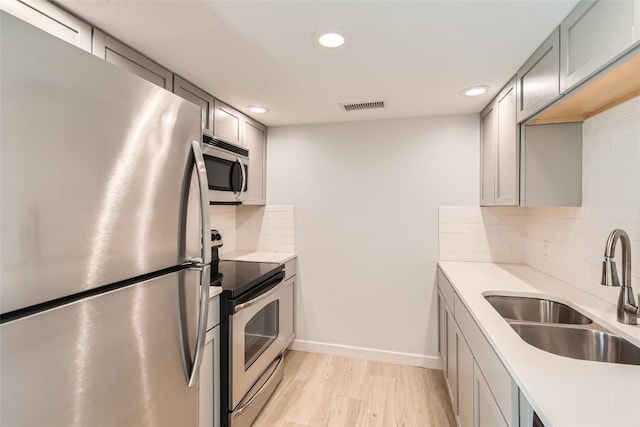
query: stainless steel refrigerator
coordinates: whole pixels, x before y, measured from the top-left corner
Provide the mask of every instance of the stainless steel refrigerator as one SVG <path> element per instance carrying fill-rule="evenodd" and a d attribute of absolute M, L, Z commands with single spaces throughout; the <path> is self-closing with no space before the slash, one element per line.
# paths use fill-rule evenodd
<path fill-rule="evenodd" d="M 197 372 L 206 329 L 210 253 L 202 238 L 210 235 L 206 176 L 198 143 L 201 139 L 200 110 L 195 105 L 0 11 L 0 172 L 1 256 L 0 273 L 0 423 L 3 427 L 30 426 L 197 426 L 198 406 Z"/>

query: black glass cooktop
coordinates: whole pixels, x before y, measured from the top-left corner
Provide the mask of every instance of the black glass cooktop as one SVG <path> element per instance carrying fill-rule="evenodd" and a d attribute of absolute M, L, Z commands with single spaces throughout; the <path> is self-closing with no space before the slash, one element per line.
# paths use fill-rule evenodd
<path fill-rule="evenodd" d="M 275 263 L 250 262 L 238 261 L 220 261 L 218 267 L 218 274 L 212 273 L 212 286 L 221 286 L 223 291 L 223 295 L 230 299 L 243 294 L 258 286 L 263 282 L 276 275 L 284 269 L 284 265 Z"/>

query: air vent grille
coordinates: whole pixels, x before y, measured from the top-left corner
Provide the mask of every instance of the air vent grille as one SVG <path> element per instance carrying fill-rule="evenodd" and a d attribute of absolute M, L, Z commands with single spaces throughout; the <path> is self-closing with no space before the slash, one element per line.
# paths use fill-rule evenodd
<path fill-rule="evenodd" d="M 379 101 L 364 102 L 354 103 L 341 103 L 339 104 L 344 111 L 353 111 L 371 109 L 375 109 L 386 108 L 386 101 L 381 100 Z"/>

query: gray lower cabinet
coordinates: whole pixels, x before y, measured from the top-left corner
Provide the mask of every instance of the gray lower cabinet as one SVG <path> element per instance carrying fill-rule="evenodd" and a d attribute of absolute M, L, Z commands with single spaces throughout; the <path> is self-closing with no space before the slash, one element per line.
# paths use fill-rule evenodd
<path fill-rule="evenodd" d="M 92 37 L 92 29 L 90 25 L 50 3 L 45 1 L 27 0 L 2 0 L 0 8 L 5 11 L 28 23 L 76 46 L 88 52 L 91 52 Z"/>
<path fill-rule="evenodd" d="M 582 0 L 562 22 L 560 26 L 561 55 L 560 90 L 564 93 L 596 72 L 608 63 L 640 41 L 640 0 L 619 0 L 615 1 L 601 0 Z"/>
<path fill-rule="evenodd" d="M 249 118 L 243 119 L 242 141 L 242 145 L 249 149 L 250 157 L 250 161 L 246 199 L 243 203 L 249 205 L 264 205 L 266 202 L 266 136 L 267 128 L 263 125 Z"/>
<path fill-rule="evenodd" d="M 202 116 L 202 123 L 203 133 L 209 136 L 213 136 L 214 110 L 214 105 L 215 101 L 214 97 L 181 77 L 177 75 L 173 75 L 173 92 L 185 99 L 197 105 L 201 108 Z"/>
<path fill-rule="evenodd" d="M 520 417 L 518 388 L 506 369 L 443 273 L 438 268 L 438 313 L 439 349 L 444 373 L 454 413 L 459 427 L 518 427 Z"/>
<path fill-rule="evenodd" d="M 198 427 L 219 427 L 220 423 L 220 346 L 219 303 L 219 296 L 210 300 L 210 310 L 202 362 L 200 367 L 200 371 L 198 380 L 199 394 L 199 416 Z"/>
<path fill-rule="evenodd" d="M 481 150 L 480 205 L 485 206 L 517 206 L 519 202 L 519 130 L 516 118 L 516 101 L 515 76 L 488 106 L 481 112 Z"/>
<path fill-rule="evenodd" d="M 473 414 L 473 427 L 509 427 L 502 415 L 499 408 L 492 395 L 492 393 L 484 377 L 477 364 L 474 361 L 473 368 L 473 393 L 474 397 Z"/>
<path fill-rule="evenodd" d="M 460 426 L 469 426 L 473 425 L 474 415 L 474 362 L 472 353 L 459 328 L 456 325 L 456 349 L 457 371 L 457 415 Z"/>
<path fill-rule="evenodd" d="M 517 115 L 517 122 L 522 122 L 545 107 L 552 101 L 560 95 L 560 31 L 558 27 L 542 44 L 522 66 L 516 73 Z"/>
<path fill-rule="evenodd" d="M 152 83 L 171 91 L 173 87 L 173 76 L 172 72 L 153 61 L 147 57 L 108 35 L 95 28 L 93 32 L 92 49 L 92 53 L 108 62 L 125 69 Z"/>

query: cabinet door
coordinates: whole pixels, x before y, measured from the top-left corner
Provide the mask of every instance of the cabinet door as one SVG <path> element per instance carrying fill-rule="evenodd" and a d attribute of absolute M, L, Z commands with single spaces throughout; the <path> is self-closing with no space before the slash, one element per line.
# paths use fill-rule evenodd
<path fill-rule="evenodd" d="M 214 137 L 234 144 L 241 145 L 242 143 L 242 126 L 244 119 L 243 115 L 239 112 L 218 100 L 215 100 L 214 123 Z M 251 159 L 251 152 L 250 154 L 250 161 Z"/>
<path fill-rule="evenodd" d="M 26 22 L 74 45 L 86 51 L 91 52 L 91 38 L 92 30 L 90 25 L 72 15 L 68 14 L 51 3 L 42 1 L 28 0 L 2 0 L 1 4 L 1 8 L 7 12 Z"/>
<path fill-rule="evenodd" d="M 476 363 L 474 361 L 473 372 L 474 415 L 474 427 L 507 427 L 507 424 L 503 417 L 483 376 Z"/>
<path fill-rule="evenodd" d="M 480 202 L 481 206 L 493 206 L 495 203 L 495 166 L 497 142 L 497 127 L 498 121 L 496 105 L 493 103 L 481 113 L 481 139 L 480 156 L 481 160 L 480 171 Z"/>
<path fill-rule="evenodd" d="M 495 206 L 511 206 L 518 205 L 519 201 L 519 148 L 518 127 L 516 117 L 516 104 L 515 79 L 510 82 L 497 99 L 498 129 L 495 176 Z"/>
<path fill-rule="evenodd" d="M 152 83 L 171 91 L 173 85 L 171 72 L 143 55 L 115 39 L 94 28 L 93 37 L 92 50 L 93 54 L 111 63 L 127 70 Z"/>
<path fill-rule="evenodd" d="M 214 99 L 212 95 L 210 95 L 184 79 L 177 75 L 174 75 L 173 92 L 185 99 L 197 105 L 201 108 L 203 133 L 210 136 L 213 136 Z"/>
<path fill-rule="evenodd" d="M 517 85 L 516 89 L 517 95 L 517 121 L 521 122 L 543 108 L 559 95 L 560 53 L 560 45 L 559 28 L 557 28 L 542 44 L 519 70 L 516 75 Z"/>
<path fill-rule="evenodd" d="M 473 397 L 474 386 L 473 373 L 473 367 L 474 361 L 472 353 L 459 328 L 456 325 L 456 331 L 457 389 L 458 411 L 458 420 L 461 427 L 473 427 L 473 406 L 474 402 Z"/>
<path fill-rule="evenodd" d="M 220 347 L 219 334 L 220 326 L 217 326 L 207 332 L 206 341 L 199 377 L 199 427 L 219 427 L 220 423 L 220 370 L 219 361 Z"/>
<path fill-rule="evenodd" d="M 446 324 L 447 334 L 447 378 L 449 387 L 449 391 L 454 414 L 458 414 L 457 395 L 457 373 L 456 350 L 456 327 L 453 314 L 449 307 L 445 305 Z"/>
<path fill-rule="evenodd" d="M 245 120 L 242 135 L 242 145 L 249 149 L 249 165 L 248 182 L 246 200 L 242 203 L 250 205 L 264 205 L 266 202 L 266 127 L 252 120 Z"/>
<path fill-rule="evenodd" d="M 560 25 L 561 59 L 560 89 L 563 93 L 590 76 L 630 47 L 640 39 L 640 0 L 621 0 L 615 1 L 595 0 L 582 0 Z"/>
<path fill-rule="evenodd" d="M 446 364 L 447 360 L 446 353 L 446 321 L 444 305 L 444 298 L 438 290 L 437 308 L 438 314 L 438 352 L 441 362 L 444 375 L 447 376 L 447 369 Z"/>

